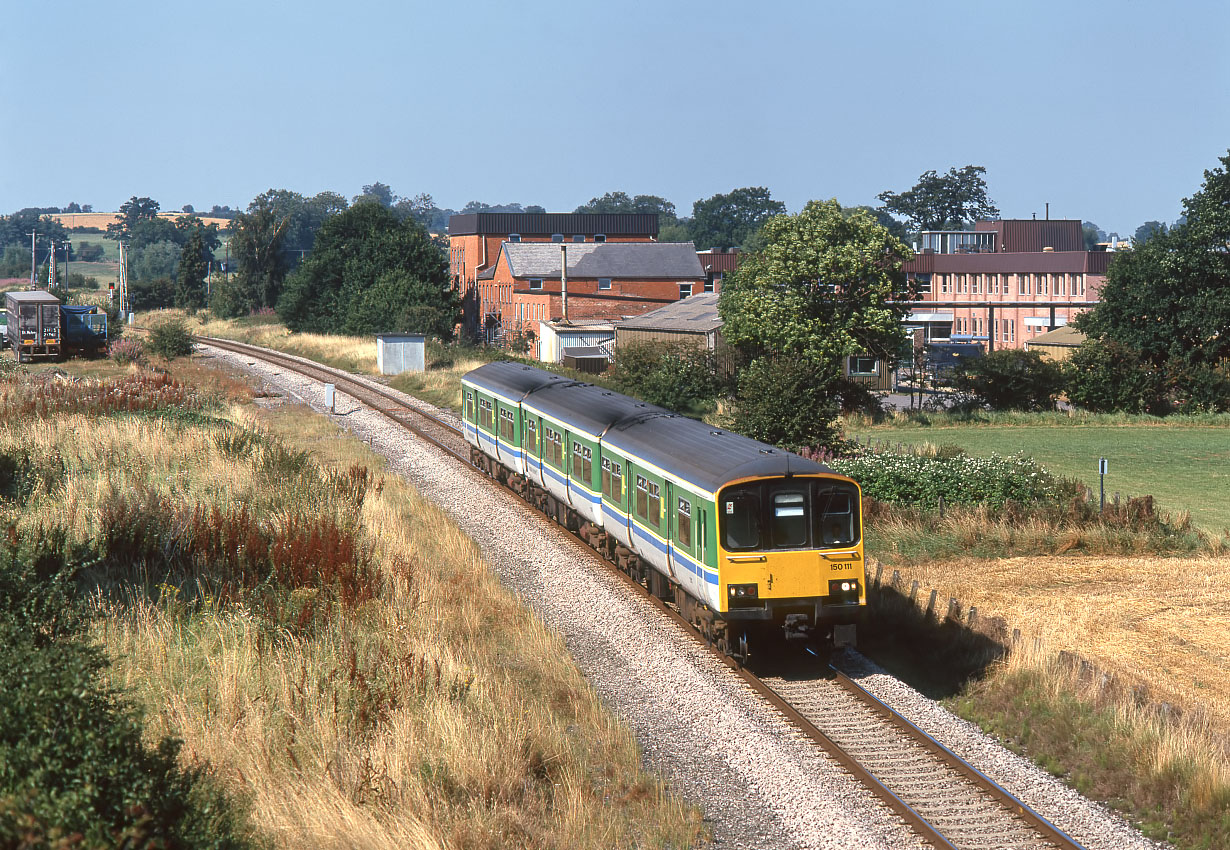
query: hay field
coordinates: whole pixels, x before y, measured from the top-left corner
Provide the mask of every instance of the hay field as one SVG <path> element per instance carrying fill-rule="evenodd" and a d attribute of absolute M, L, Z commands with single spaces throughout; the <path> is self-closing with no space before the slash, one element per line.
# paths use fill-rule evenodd
<path fill-rule="evenodd" d="M 92 212 L 90 213 L 70 213 L 50 214 L 51 218 L 59 222 L 70 230 L 93 228 L 105 231 L 107 226 L 118 221 L 119 212 Z M 220 230 L 229 226 L 229 219 L 198 215 L 206 225 L 217 224 Z M 186 214 L 181 211 L 159 211 L 159 217 L 171 220 Z"/>
<path fill-rule="evenodd" d="M 1001 615 L 1029 641 L 1039 637 L 1050 655 L 1063 650 L 1079 653 L 1104 670 L 1148 685 L 1150 702 L 1168 702 L 1191 712 L 1205 710 L 1223 735 L 1230 732 L 1230 559 L 1225 555 L 1188 558 L 1142 557 L 1081 557 L 1065 556 L 974 560 L 916 565 L 900 570 L 907 582 L 914 581 L 977 607 L 982 615 Z"/>

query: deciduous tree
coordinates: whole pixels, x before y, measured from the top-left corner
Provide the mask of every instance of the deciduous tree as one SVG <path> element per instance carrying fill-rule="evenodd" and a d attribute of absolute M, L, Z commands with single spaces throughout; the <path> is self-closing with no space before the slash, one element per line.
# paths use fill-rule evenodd
<path fill-rule="evenodd" d="M 884 191 L 877 196 L 886 211 L 903 216 L 911 227 L 918 230 L 958 229 L 977 220 L 997 218 L 1000 212 L 988 197 L 985 179 L 986 167 L 968 165 L 958 170 L 954 167 L 942 176 L 933 170 L 925 172 L 914 187 L 902 193 Z"/>
<path fill-rule="evenodd" d="M 784 203 L 772 199 L 770 191 L 762 186 L 736 189 L 726 194 L 717 194 L 709 198 L 694 202 L 691 223 L 691 236 L 699 250 L 714 247 L 740 247 L 771 218 L 786 213 Z"/>

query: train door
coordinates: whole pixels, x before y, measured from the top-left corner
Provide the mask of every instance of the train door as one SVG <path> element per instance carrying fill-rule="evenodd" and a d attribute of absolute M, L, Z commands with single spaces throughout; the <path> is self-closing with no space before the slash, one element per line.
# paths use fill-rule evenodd
<path fill-rule="evenodd" d="M 662 515 L 662 535 L 666 542 L 666 549 L 665 553 L 667 570 L 671 576 L 675 578 L 675 567 L 676 553 L 675 548 L 677 541 L 676 531 L 677 519 L 674 509 L 674 487 L 668 479 L 663 481 L 663 499 L 661 509 Z"/>

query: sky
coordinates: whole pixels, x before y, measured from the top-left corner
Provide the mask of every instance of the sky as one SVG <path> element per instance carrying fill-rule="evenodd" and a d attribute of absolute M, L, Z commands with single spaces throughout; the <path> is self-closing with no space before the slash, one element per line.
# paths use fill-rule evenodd
<path fill-rule="evenodd" d="M 219 0 L 209 3 L 6 0 L 0 44 L 4 124 L 0 137 L 0 213 L 79 202 L 110 212 L 132 196 L 152 197 L 166 210 L 241 207 L 269 188 L 354 195 L 378 180 L 404 198 L 428 192 L 439 206 L 459 209 L 468 201 L 533 204 L 564 212 L 608 191 L 660 195 L 687 216 L 696 200 L 744 186 L 765 186 L 794 213 L 813 198 L 876 206 L 879 192 L 908 190 L 925 171 L 983 165 L 989 194 L 1004 218 L 1078 218 L 1128 237 L 1146 220 L 1172 221 L 1230 147 L 1230 16 L 1226 0 L 959 2 L 623 0 L 619 2 L 422 2 Z"/>

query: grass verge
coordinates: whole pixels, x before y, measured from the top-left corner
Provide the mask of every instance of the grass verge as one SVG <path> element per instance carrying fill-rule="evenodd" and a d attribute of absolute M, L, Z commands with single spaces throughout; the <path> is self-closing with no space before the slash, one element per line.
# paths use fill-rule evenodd
<path fill-rule="evenodd" d="M 62 528 L 66 541 L 96 552 L 87 580 L 94 589 L 95 635 L 111 659 L 107 680 L 144 708 L 149 736 L 181 739 L 183 763 L 204 766 L 220 785 L 250 801 L 253 822 L 277 845 L 329 847 L 690 846 L 704 839 L 700 818 L 642 770 L 634 738 L 605 709 L 571 662 L 561 642 L 502 588 L 473 545 L 443 514 L 397 478 L 383 478 L 381 460 L 329 423 L 294 407 L 262 411 L 221 400 L 245 396 L 232 378 L 194 394 L 184 381 L 161 377 L 150 390 L 145 372 L 117 378 L 100 393 L 97 381 L 57 381 L 56 395 L 18 369 L 2 387 L 6 413 L 0 431 L 0 464 L 6 491 L 0 518 L 24 534 L 38 528 Z"/>

